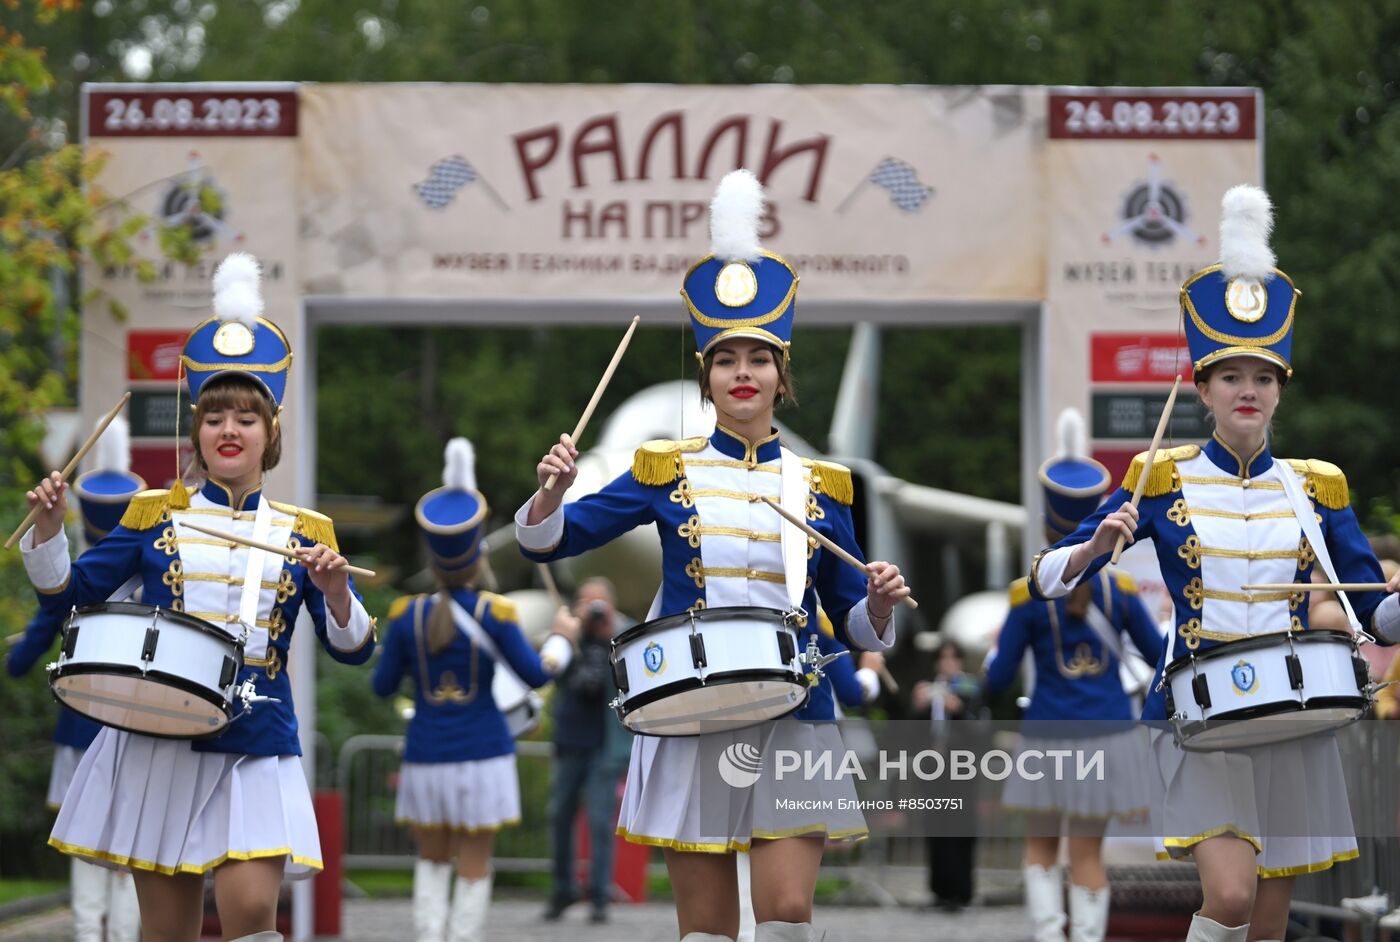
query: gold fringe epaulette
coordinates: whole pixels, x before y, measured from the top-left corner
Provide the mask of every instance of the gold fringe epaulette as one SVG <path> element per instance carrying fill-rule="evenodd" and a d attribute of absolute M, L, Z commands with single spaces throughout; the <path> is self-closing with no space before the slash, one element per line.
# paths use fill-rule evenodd
<path fill-rule="evenodd" d="M 818 628 L 824 635 L 830 638 L 834 638 L 835 634 L 834 625 L 824 609 L 818 606 Z"/>
<path fill-rule="evenodd" d="M 1011 607 L 1015 608 L 1025 604 L 1031 601 L 1031 596 L 1028 578 L 1023 577 L 1012 582 L 1009 588 L 1009 599 Z"/>
<path fill-rule="evenodd" d="M 294 516 L 292 531 L 307 538 L 314 543 L 322 543 L 339 553 L 339 548 L 332 519 L 315 511 L 276 501 L 270 501 L 271 506 L 281 513 Z"/>
<path fill-rule="evenodd" d="M 638 483 L 655 486 L 667 485 L 675 481 L 682 473 L 681 454 L 698 452 L 704 449 L 709 439 L 698 437 L 678 441 L 661 439 L 645 442 L 635 451 L 632 475 Z"/>
<path fill-rule="evenodd" d="M 391 622 L 401 617 L 411 604 L 423 596 L 420 594 L 415 594 L 398 597 L 391 605 L 388 612 L 388 617 Z"/>
<path fill-rule="evenodd" d="M 1144 497 L 1154 497 L 1169 493 L 1180 488 L 1180 483 L 1176 471 L 1176 462 L 1188 460 L 1200 454 L 1200 447 L 1194 444 L 1168 448 L 1159 448 L 1149 473 Z M 1143 452 L 1137 455 L 1133 460 L 1121 486 L 1130 493 L 1135 493 L 1146 462 L 1147 453 Z"/>
<path fill-rule="evenodd" d="M 1117 584 L 1119 591 L 1128 594 L 1136 594 L 1138 590 L 1135 582 L 1133 578 L 1128 572 L 1120 570 L 1113 570 L 1112 574 Z"/>
<path fill-rule="evenodd" d="M 1309 495 L 1315 497 L 1317 502 L 1333 510 L 1343 509 L 1349 505 L 1349 488 L 1343 471 L 1332 463 L 1317 459 L 1287 459 L 1287 463 L 1304 477 Z"/>
<path fill-rule="evenodd" d="M 164 489 L 154 489 L 140 492 L 132 498 L 120 521 L 120 525 L 130 530 L 145 530 L 162 522 L 172 508 L 171 491 Z"/>
<path fill-rule="evenodd" d="M 480 592 L 474 615 L 479 621 L 484 611 L 489 610 L 491 617 L 499 621 L 518 623 L 519 619 L 517 606 L 513 601 L 504 596 L 489 592 Z"/>
<path fill-rule="evenodd" d="M 854 493 L 852 473 L 849 468 L 832 462 L 804 459 L 803 463 L 810 469 L 810 485 L 813 492 L 823 494 L 844 505 L 849 506 L 853 503 Z"/>

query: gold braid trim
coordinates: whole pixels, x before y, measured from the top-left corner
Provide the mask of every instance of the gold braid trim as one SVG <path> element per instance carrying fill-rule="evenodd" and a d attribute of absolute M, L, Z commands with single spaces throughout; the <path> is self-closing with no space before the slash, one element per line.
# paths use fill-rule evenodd
<path fill-rule="evenodd" d="M 1176 462 L 1196 457 L 1200 451 L 1199 446 L 1187 445 L 1174 448 L 1159 448 L 1152 466 L 1149 472 L 1144 496 L 1153 497 L 1169 493 L 1180 487 L 1176 471 Z M 1127 491 L 1135 493 L 1146 463 L 1147 453 L 1143 452 L 1135 457 L 1124 479 L 1122 486 Z"/>
<path fill-rule="evenodd" d="M 1333 510 L 1339 510 L 1349 506 L 1349 488 L 1343 471 L 1337 466 L 1331 463 L 1317 459 L 1287 459 L 1287 463 L 1300 473 L 1304 474 L 1310 490 L 1316 498 L 1317 502 Z"/>
<path fill-rule="evenodd" d="M 165 519 L 172 506 L 170 491 L 163 489 L 142 491 L 133 497 L 121 519 L 120 525 L 132 530 L 144 530 L 155 526 Z"/>
<path fill-rule="evenodd" d="M 810 487 L 813 492 L 823 494 L 846 506 L 852 505 L 854 497 L 853 479 L 850 469 L 838 464 L 822 461 L 804 460 L 803 464 L 810 468 Z"/>
<path fill-rule="evenodd" d="M 269 501 L 272 507 L 282 513 L 295 515 L 292 526 L 292 531 L 316 543 L 324 544 L 338 553 L 339 549 L 332 519 L 314 511 L 275 501 Z"/>
<path fill-rule="evenodd" d="M 1010 604 L 1013 608 L 1018 607 L 1031 601 L 1031 596 L 1028 578 L 1022 577 L 1012 582 L 1009 589 L 1009 594 Z"/>
<path fill-rule="evenodd" d="M 640 446 L 635 452 L 632 473 L 637 482 L 645 485 L 660 486 L 672 483 L 682 474 L 681 455 L 685 453 L 695 453 L 704 449 L 709 439 L 698 437 L 678 441 L 662 439 L 649 441 Z"/>

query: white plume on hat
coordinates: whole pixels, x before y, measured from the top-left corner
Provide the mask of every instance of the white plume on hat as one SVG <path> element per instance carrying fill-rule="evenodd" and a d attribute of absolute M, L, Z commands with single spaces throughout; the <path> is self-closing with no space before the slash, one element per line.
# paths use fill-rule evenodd
<path fill-rule="evenodd" d="M 448 442 L 445 449 L 443 483 L 446 488 L 465 490 L 477 490 L 474 447 L 466 437 L 455 437 Z"/>
<path fill-rule="evenodd" d="M 93 470 L 100 471 L 110 471 L 126 473 L 130 471 L 130 438 L 128 422 L 123 417 L 117 416 L 110 423 L 99 439 L 95 447 Z M 102 424 L 100 419 L 97 424 Z"/>
<path fill-rule="evenodd" d="M 252 330 L 256 325 L 256 318 L 264 312 L 264 303 L 259 289 L 260 269 L 258 261 L 250 254 L 238 252 L 229 255 L 220 263 L 213 277 L 214 298 L 213 303 L 214 314 L 222 321 L 239 321 Z"/>
<path fill-rule="evenodd" d="M 1057 421 L 1058 456 L 1069 458 L 1085 458 L 1086 442 L 1086 427 L 1084 417 L 1078 409 L 1066 408 L 1060 414 Z"/>
<path fill-rule="evenodd" d="M 758 237 L 758 225 L 763 212 L 764 196 L 763 188 L 751 170 L 739 169 L 726 174 L 719 183 L 710 206 L 711 254 L 725 261 L 755 261 L 760 257 L 761 249 Z"/>
<path fill-rule="evenodd" d="M 1223 197 L 1220 230 L 1220 259 L 1222 273 L 1226 279 L 1245 278 L 1263 281 L 1273 276 L 1276 258 L 1269 244 L 1273 221 L 1272 205 L 1266 192 L 1257 187 L 1245 184 L 1232 187 Z"/>

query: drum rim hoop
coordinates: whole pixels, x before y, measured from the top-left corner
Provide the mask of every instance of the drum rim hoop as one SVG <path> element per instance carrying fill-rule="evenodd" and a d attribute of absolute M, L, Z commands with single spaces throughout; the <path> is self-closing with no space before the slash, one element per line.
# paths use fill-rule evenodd
<path fill-rule="evenodd" d="M 1359 706 L 1358 714 L 1329 728 L 1245 746 L 1231 747 L 1209 746 L 1191 746 L 1191 742 L 1199 732 L 1213 724 L 1217 726 L 1231 725 L 1242 720 L 1276 717 L 1291 713 L 1307 713 L 1306 709 L 1282 710 L 1256 716 L 1219 716 L 1204 720 L 1173 724 L 1175 735 L 1182 749 L 1192 752 L 1219 752 L 1236 751 L 1328 734 L 1359 721 L 1364 714 L 1367 706 L 1365 698 L 1341 697 L 1313 698 L 1324 701 L 1323 706 Z M 1362 704 L 1343 704 L 1334 701 L 1362 699 Z M 1262 705 L 1233 713 L 1237 714 L 1263 709 Z M 1274 701 L 1273 705 L 1287 701 Z"/>
<path fill-rule="evenodd" d="M 1293 632 L 1275 632 L 1230 640 L 1213 645 L 1206 652 L 1184 655 L 1176 658 L 1166 665 L 1164 676 L 1169 680 L 1177 673 L 1190 668 L 1191 660 L 1202 661 L 1233 656 L 1227 652 L 1237 652 L 1259 648 L 1287 647 L 1286 639 L 1291 637 L 1294 644 L 1304 643 L 1313 644 L 1328 642 L 1343 643 L 1349 647 L 1354 647 L 1354 639 L 1350 632 L 1327 628 L 1319 628 Z"/>
<path fill-rule="evenodd" d="M 65 631 L 75 615 L 101 614 L 110 613 L 149 616 L 154 615 L 210 635 L 239 650 L 241 661 L 243 644 L 235 635 L 211 623 L 192 615 L 170 608 L 129 601 L 110 601 L 75 607 L 64 624 Z"/>
<path fill-rule="evenodd" d="M 93 674 L 124 677 L 150 678 L 161 684 L 195 696 L 231 713 L 232 703 L 228 697 L 220 695 L 215 688 L 208 687 L 183 676 L 156 669 L 142 670 L 131 665 L 94 662 L 70 663 L 57 666 L 50 674 L 50 687 L 54 686 L 54 681 L 64 678 Z M 236 679 L 229 689 L 237 688 L 238 684 Z"/>
<path fill-rule="evenodd" d="M 621 715 L 625 717 L 637 709 L 674 694 L 716 685 L 717 680 L 727 682 L 732 679 L 751 679 L 790 682 L 802 688 L 807 694 L 794 709 L 800 709 L 810 697 L 810 687 L 801 673 L 792 669 L 754 668 L 713 673 L 703 680 L 694 676 L 682 678 L 641 692 L 630 698 L 624 698 Z"/>
<path fill-rule="evenodd" d="M 125 665 L 105 665 L 107 670 L 91 669 L 105 666 L 97 664 L 69 664 L 59 666 L 50 674 L 49 683 L 51 694 L 61 705 L 101 725 L 133 734 L 178 741 L 188 741 L 210 739 L 222 735 L 233 721 L 232 704 L 226 699 L 215 699 L 212 691 L 177 676 L 170 675 L 162 671 L 147 671 L 144 676 L 159 675 L 163 682 L 167 680 L 177 682 L 167 684 L 192 695 L 220 709 L 224 714 L 224 722 L 206 732 L 194 734 L 175 734 L 154 732 L 126 725 L 99 720 L 73 706 L 57 695 L 54 682 L 66 676 L 77 676 L 87 674 L 100 674 L 126 676 L 143 676 L 141 670 Z"/>
<path fill-rule="evenodd" d="M 764 620 L 772 619 L 782 623 L 773 627 L 781 630 L 785 628 L 797 635 L 797 629 L 788 623 L 788 611 L 759 606 L 723 606 L 712 608 L 698 609 L 659 617 L 630 627 L 611 640 L 614 649 L 656 631 L 684 625 L 693 620 L 702 623 L 722 616 L 735 617 L 759 617 Z"/>

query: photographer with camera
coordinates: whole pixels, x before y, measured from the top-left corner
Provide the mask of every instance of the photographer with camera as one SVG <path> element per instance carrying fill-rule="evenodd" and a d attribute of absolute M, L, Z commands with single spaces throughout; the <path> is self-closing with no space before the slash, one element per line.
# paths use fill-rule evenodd
<path fill-rule="evenodd" d="M 585 795 L 589 833 L 589 891 L 593 922 L 606 922 L 612 875 L 612 850 L 617 817 L 616 800 L 617 784 L 626 769 L 631 748 L 631 735 L 620 723 L 608 705 L 617 694 L 610 661 L 610 639 L 635 622 L 616 612 L 613 584 L 608 580 L 599 576 L 584 582 L 577 592 L 572 615 L 561 608 L 559 618 L 576 618 L 580 625 L 578 652 L 557 682 L 553 694 L 554 756 L 549 807 L 552 833 L 553 887 L 544 919 L 557 920 L 567 907 L 579 899 L 574 882 L 574 826 L 581 795 Z"/>

